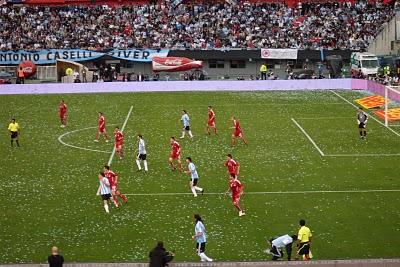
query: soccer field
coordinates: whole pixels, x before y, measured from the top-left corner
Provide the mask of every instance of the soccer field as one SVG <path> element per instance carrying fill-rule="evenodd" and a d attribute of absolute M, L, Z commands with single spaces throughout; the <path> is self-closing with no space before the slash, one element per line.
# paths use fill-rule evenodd
<path fill-rule="evenodd" d="M 361 141 L 358 135 L 355 107 L 347 102 L 364 95 L 360 92 L 299 91 L 293 92 L 171 93 L 146 93 L 1 96 L 0 125 L 2 129 L 0 159 L 1 168 L 0 205 L 0 263 L 45 262 L 50 246 L 57 245 L 68 262 L 140 262 L 148 260 L 148 251 L 153 248 L 158 240 L 163 240 L 167 248 L 176 251 L 176 261 L 198 261 L 191 238 L 194 228 L 193 213 L 201 213 L 208 231 L 207 255 L 219 261 L 266 260 L 271 258 L 262 251 L 267 247 L 266 239 L 276 235 L 297 233 L 299 219 L 304 218 L 314 234 L 312 249 L 315 259 L 388 258 L 400 257 L 400 184 L 399 180 L 400 144 L 400 127 L 391 131 L 371 118 L 368 123 L 368 140 Z M 113 143 L 94 143 L 97 125 L 97 112 L 102 111 L 107 119 L 107 130 L 110 135 L 116 125 L 122 126 L 132 105 L 132 111 L 125 128 L 125 159 L 112 158 L 112 168 L 120 175 L 120 190 L 128 195 L 129 203 L 117 209 L 112 205 L 109 216 L 105 213 L 96 191 L 98 187 L 97 174 L 105 163 L 110 159 Z M 169 138 L 181 134 L 180 112 L 183 108 L 190 114 L 194 140 L 178 140 L 182 147 L 182 157 L 191 156 L 198 169 L 201 185 L 207 194 L 194 198 L 188 187 L 188 175 L 170 171 L 167 161 L 170 150 Z M 228 152 L 242 165 L 240 179 L 245 185 L 245 192 L 241 200 L 247 216 L 239 217 L 228 196 L 222 194 L 228 187 L 226 168 L 222 165 Z M 137 172 L 135 161 L 136 133 L 142 133 L 147 143 L 149 173 Z M 232 149 L 230 145 L 231 115 L 238 117 L 250 146 L 239 145 Z M 13 116 L 21 125 L 20 148 L 10 148 L 7 126 Z M 208 104 L 214 107 L 219 136 L 207 136 L 205 132 Z M 58 116 L 58 103 L 63 96 L 69 108 L 68 128 L 60 128 Z"/>

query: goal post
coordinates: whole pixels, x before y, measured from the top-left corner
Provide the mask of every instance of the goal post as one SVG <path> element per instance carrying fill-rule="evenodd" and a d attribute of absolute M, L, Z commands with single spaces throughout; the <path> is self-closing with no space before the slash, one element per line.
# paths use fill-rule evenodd
<path fill-rule="evenodd" d="M 389 109 L 394 108 L 400 108 L 400 86 L 385 86 L 384 96 L 385 100 L 384 109 L 384 123 L 385 127 L 389 127 L 392 121 L 396 120 L 397 115 L 400 119 L 400 111 L 398 112 L 393 112 Z"/>

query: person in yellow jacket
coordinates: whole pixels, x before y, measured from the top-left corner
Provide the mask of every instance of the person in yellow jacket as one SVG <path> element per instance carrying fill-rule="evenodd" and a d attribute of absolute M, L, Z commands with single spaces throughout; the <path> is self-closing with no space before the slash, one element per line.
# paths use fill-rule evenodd
<path fill-rule="evenodd" d="M 384 67 L 384 74 L 385 76 L 389 76 L 390 74 L 390 66 L 388 65 Z"/>
<path fill-rule="evenodd" d="M 310 246 L 312 235 L 311 231 L 305 224 L 305 220 L 302 219 L 299 221 L 300 227 L 297 237 L 297 246 L 297 250 L 296 261 L 301 255 L 303 258 L 303 260 L 308 260 L 313 257 L 312 256 L 310 248 Z"/>
<path fill-rule="evenodd" d="M 266 80 L 267 78 L 267 66 L 264 64 L 263 63 L 260 67 L 261 80 Z"/>
<path fill-rule="evenodd" d="M 19 143 L 18 139 L 18 135 L 20 131 L 20 129 L 19 125 L 16 121 L 15 119 L 12 119 L 11 123 L 9 124 L 8 129 L 10 133 L 11 137 L 11 147 L 15 146 L 13 144 L 14 140 L 15 140 L 18 147 L 20 146 Z"/>
<path fill-rule="evenodd" d="M 400 65 L 398 65 L 397 68 L 397 75 L 400 79 Z"/>
<path fill-rule="evenodd" d="M 73 75 L 74 72 L 72 68 L 67 68 L 66 71 L 66 75 L 68 76 Z"/>

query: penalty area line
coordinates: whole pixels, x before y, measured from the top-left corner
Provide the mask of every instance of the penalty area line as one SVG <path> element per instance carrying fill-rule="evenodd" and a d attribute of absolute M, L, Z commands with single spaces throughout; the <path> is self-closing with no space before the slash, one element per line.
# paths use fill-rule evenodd
<path fill-rule="evenodd" d="M 123 132 L 126 126 L 133 109 L 133 106 L 131 106 L 127 115 L 123 124 L 122 129 L 121 127 L 121 132 Z M 115 155 L 116 150 L 115 146 L 114 146 L 109 159 L 108 162 L 108 166 L 111 166 L 112 161 Z"/>
<path fill-rule="evenodd" d="M 381 193 L 396 192 L 400 192 L 400 189 L 372 189 L 370 190 L 327 190 L 293 191 L 268 191 L 248 192 L 244 192 L 244 195 L 256 195 L 289 194 L 313 194 L 336 193 Z M 188 195 L 192 195 L 192 193 L 186 192 L 176 192 L 174 193 L 129 193 L 124 195 L 133 196 L 171 196 Z M 204 193 L 204 195 L 224 195 L 224 192 L 210 192 L 208 193 Z"/>
<path fill-rule="evenodd" d="M 371 118 L 381 125 L 386 128 L 392 132 L 396 135 L 400 137 L 400 133 L 394 130 L 389 127 L 386 127 L 384 123 L 383 123 L 372 115 L 373 114 L 368 114 L 370 118 Z M 331 92 L 341 99 L 349 104 L 355 108 L 357 109 L 360 107 L 358 107 L 354 104 L 342 96 L 338 93 L 332 90 L 329 91 Z"/>
<path fill-rule="evenodd" d="M 314 141 L 309 135 L 301 126 L 294 118 L 291 118 L 291 119 L 294 123 L 301 131 L 313 145 L 317 150 L 321 156 L 325 156 L 324 152 L 322 151 Z"/>

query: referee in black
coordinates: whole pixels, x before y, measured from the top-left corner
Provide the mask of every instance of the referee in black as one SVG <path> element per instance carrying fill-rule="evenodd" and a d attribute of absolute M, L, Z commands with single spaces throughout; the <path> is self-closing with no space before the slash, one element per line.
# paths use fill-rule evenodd
<path fill-rule="evenodd" d="M 359 131 L 361 141 L 362 140 L 366 139 L 366 124 L 368 120 L 368 115 L 363 111 L 362 107 L 359 107 L 359 109 L 357 113 L 357 119 Z"/>
<path fill-rule="evenodd" d="M 20 146 L 19 143 L 18 139 L 18 135 L 20 130 L 19 125 L 16 121 L 15 119 L 12 119 L 11 123 L 9 124 L 8 129 L 10 133 L 11 137 L 11 147 L 15 146 L 13 144 L 14 140 L 15 140 L 18 147 Z"/>

